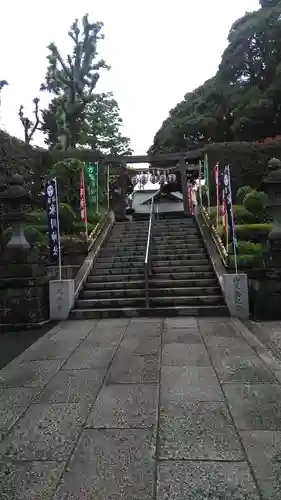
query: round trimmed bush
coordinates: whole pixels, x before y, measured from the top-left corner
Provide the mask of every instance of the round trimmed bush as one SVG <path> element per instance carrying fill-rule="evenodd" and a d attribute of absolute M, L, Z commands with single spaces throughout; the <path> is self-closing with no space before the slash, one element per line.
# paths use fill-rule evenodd
<path fill-rule="evenodd" d="M 240 187 L 237 192 L 237 199 L 238 203 L 244 204 L 243 203 L 246 196 L 247 195 L 253 191 L 253 189 L 251 186 L 247 185 Z"/>
<path fill-rule="evenodd" d="M 60 233 L 63 234 L 72 234 L 74 229 L 74 223 L 76 216 L 74 211 L 70 205 L 66 203 L 60 203 L 59 208 L 59 213 Z"/>
<path fill-rule="evenodd" d="M 265 206 L 267 198 L 267 195 L 263 192 L 262 192 L 254 190 L 252 192 L 248 193 L 245 197 L 244 202 L 243 204 L 246 210 L 247 210 L 255 216 L 257 217 L 261 215 L 264 211 Z"/>
<path fill-rule="evenodd" d="M 25 236 L 27 240 L 31 246 L 37 246 L 43 243 L 45 239 L 44 235 L 35 227 L 31 226 L 27 226 L 24 231 L 25 235 Z"/>

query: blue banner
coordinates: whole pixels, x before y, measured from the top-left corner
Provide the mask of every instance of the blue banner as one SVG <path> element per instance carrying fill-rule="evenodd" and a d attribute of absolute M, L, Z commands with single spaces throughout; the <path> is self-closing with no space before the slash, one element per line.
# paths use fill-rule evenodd
<path fill-rule="evenodd" d="M 235 227 L 234 220 L 232 202 L 231 184 L 230 173 L 230 167 L 226 166 L 224 169 L 223 179 L 223 183 L 224 195 L 226 202 L 227 217 L 229 229 L 229 233 L 232 239 L 233 245 L 233 246 L 236 250 L 237 246 L 237 243 Z"/>
<path fill-rule="evenodd" d="M 60 254 L 61 250 L 60 245 L 59 216 L 58 211 L 57 186 L 56 179 L 51 179 L 53 180 L 45 182 L 44 190 L 46 206 L 48 222 L 49 232 L 49 240 L 50 256 L 50 260 L 52 264 L 60 264 L 61 255 Z"/>

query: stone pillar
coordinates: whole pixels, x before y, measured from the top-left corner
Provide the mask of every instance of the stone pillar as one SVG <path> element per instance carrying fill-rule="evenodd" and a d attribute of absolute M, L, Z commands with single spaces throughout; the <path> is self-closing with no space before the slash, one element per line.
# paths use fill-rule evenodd
<path fill-rule="evenodd" d="M 180 167 L 181 179 L 181 183 L 183 198 L 184 213 L 185 215 L 189 215 L 189 204 L 188 193 L 187 174 L 187 167 L 184 156 L 183 155 L 180 159 Z"/>

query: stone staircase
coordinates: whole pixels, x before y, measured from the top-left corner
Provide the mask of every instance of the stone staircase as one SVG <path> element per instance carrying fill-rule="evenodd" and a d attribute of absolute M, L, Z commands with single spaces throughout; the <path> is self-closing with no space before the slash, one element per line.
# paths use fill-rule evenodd
<path fill-rule="evenodd" d="M 228 311 L 214 272 L 209 260 L 200 234 L 192 217 L 174 218 L 168 219 L 162 219 L 155 221 L 153 234 L 152 249 L 152 272 L 149 282 L 150 309 L 146 309 L 144 273 L 144 265 L 148 228 L 148 220 L 139 220 L 131 222 L 115 223 L 110 236 L 100 253 L 70 316 L 73 319 L 80 319 L 106 317 L 135 316 L 175 316 L 179 315 L 196 316 L 219 316 L 228 315 Z"/>

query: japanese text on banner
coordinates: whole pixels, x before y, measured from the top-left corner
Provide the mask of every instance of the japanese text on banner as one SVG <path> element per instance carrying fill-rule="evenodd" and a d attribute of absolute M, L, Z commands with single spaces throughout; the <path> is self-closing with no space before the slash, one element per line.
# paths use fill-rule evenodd
<path fill-rule="evenodd" d="M 58 210 L 56 181 L 54 178 L 53 180 L 46 182 L 44 190 L 46 206 L 48 222 L 49 232 L 49 241 L 50 255 L 50 259 L 53 264 L 59 263 L 60 257 L 60 236 L 59 229 Z"/>

